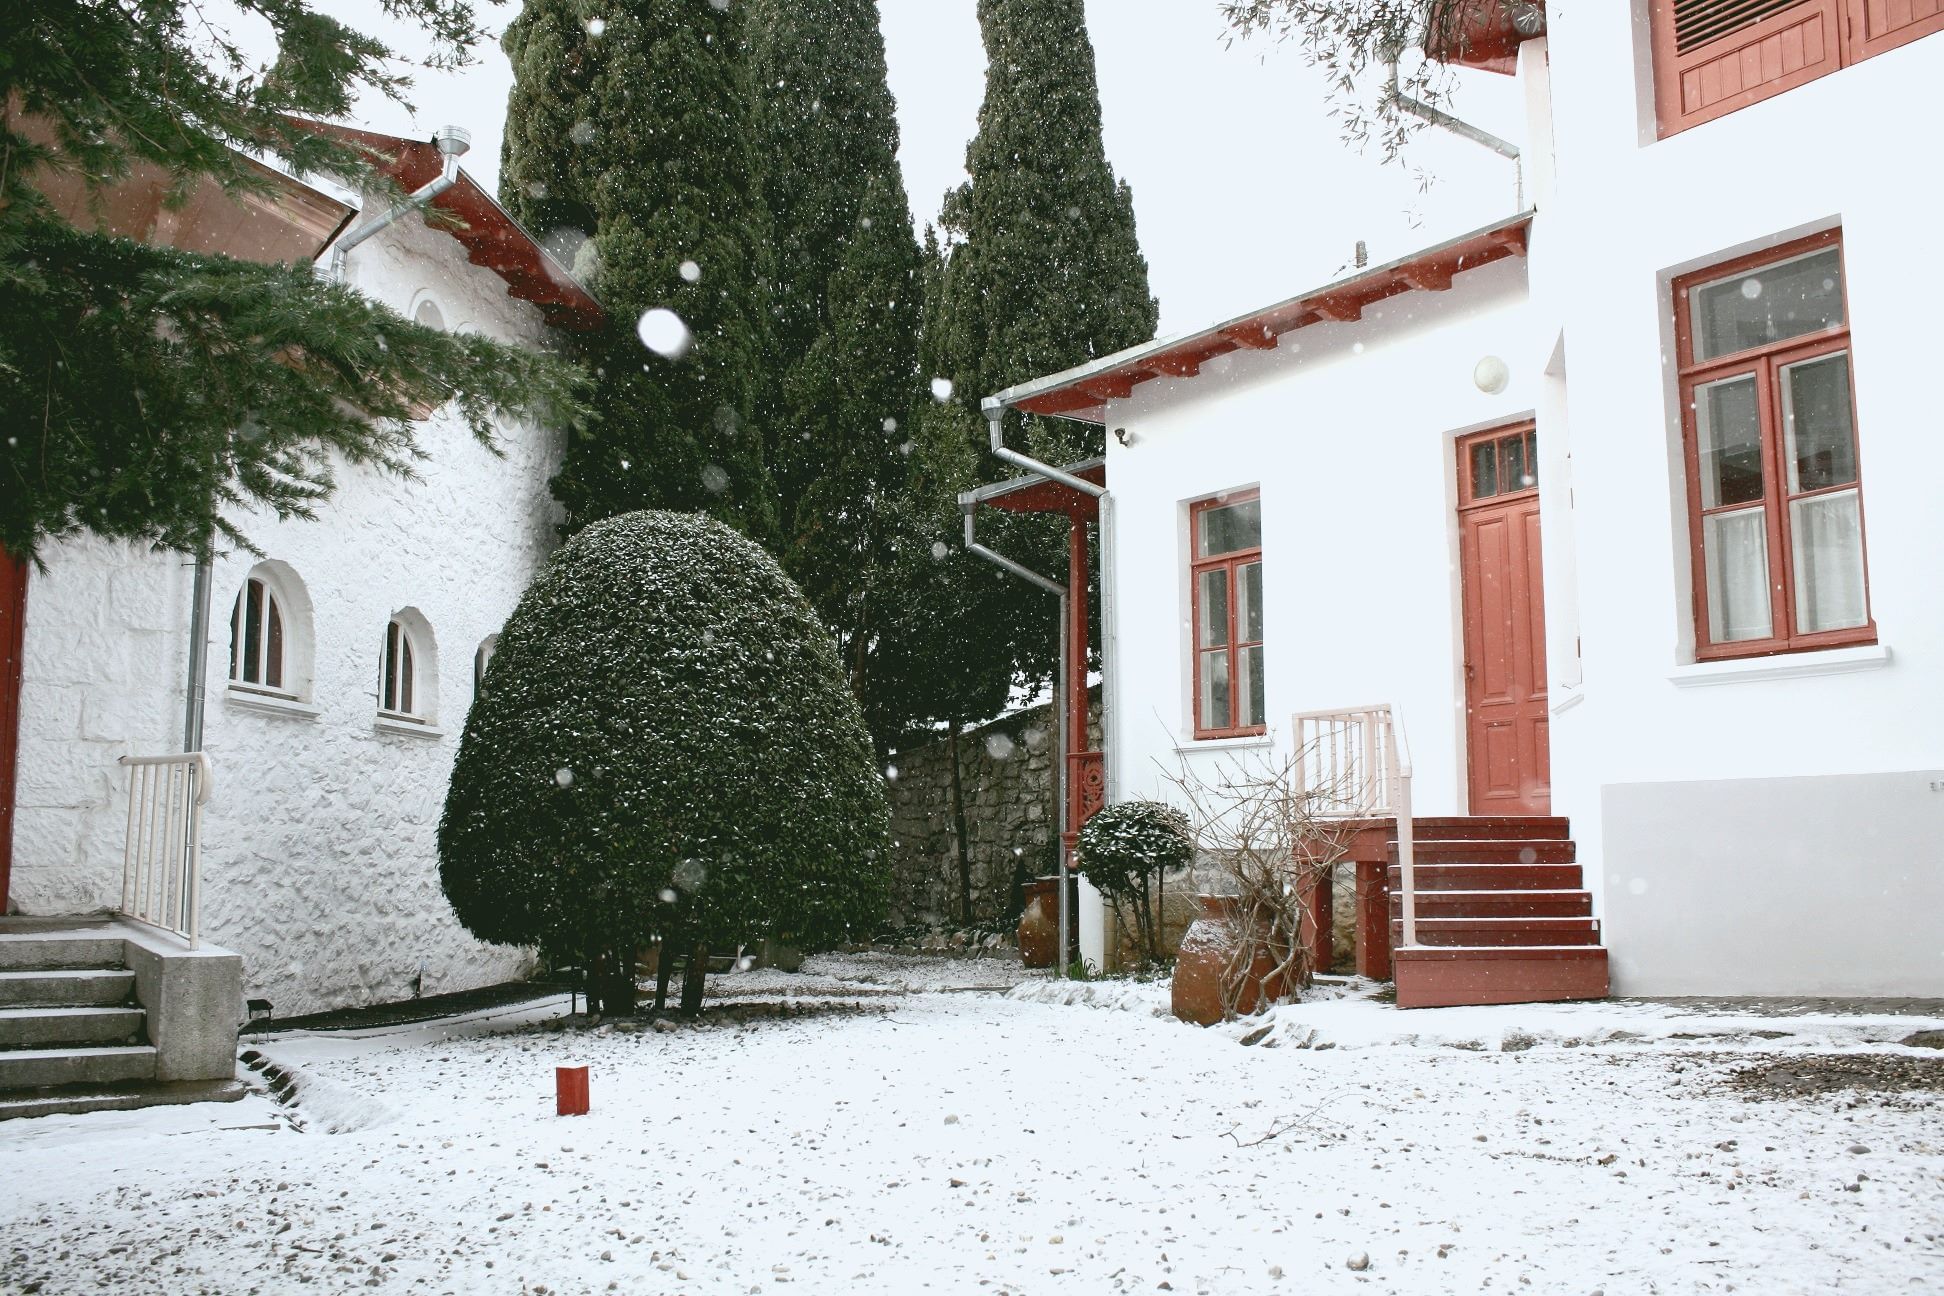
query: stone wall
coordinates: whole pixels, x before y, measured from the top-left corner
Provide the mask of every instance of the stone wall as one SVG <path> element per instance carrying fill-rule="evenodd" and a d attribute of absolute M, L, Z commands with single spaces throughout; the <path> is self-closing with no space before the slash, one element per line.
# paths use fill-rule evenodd
<path fill-rule="evenodd" d="M 960 735 L 961 774 L 972 877 L 974 921 L 998 921 L 1012 913 L 1014 879 L 1038 876 L 1057 865 L 1051 851 L 1058 819 L 1051 797 L 1058 728 L 1050 705 L 1042 705 L 990 723 Z M 956 923 L 959 917 L 959 879 L 951 796 L 949 744 L 942 739 L 891 754 L 887 771 L 893 843 L 893 890 L 889 925 Z M 1100 742 L 1098 692 L 1091 707 L 1090 746 L 1097 750 Z"/>

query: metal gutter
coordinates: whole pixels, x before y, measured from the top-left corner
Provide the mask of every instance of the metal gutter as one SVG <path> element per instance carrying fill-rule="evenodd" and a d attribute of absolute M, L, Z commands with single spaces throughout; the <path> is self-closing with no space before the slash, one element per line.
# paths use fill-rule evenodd
<path fill-rule="evenodd" d="M 407 196 L 404 201 L 392 204 L 386 212 L 368 221 L 332 244 L 327 278 L 341 282 L 349 252 L 408 213 L 421 209 L 456 184 L 459 174 L 459 159 L 471 146 L 469 133 L 459 127 L 448 125 L 437 129 L 432 141 L 441 155 L 441 170 L 438 176 Z"/>

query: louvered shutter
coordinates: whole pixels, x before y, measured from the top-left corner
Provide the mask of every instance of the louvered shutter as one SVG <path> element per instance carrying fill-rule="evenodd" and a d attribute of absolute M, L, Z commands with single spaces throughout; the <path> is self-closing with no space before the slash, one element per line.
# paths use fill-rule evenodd
<path fill-rule="evenodd" d="M 1935 32 L 1944 31 L 1944 0 L 1848 0 L 1851 12 L 1849 63 L 1869 57 Z"/>
<path fill-rule="evenodd" d="M 1653 8 L 1658 117 L 1662 137 L 1726 114 L 1830 73 L 1843 64 L 1839 9 L 1843 3 L 1865 4 L 1889 10 L 1936 9 L 1944 0 L 1656 0 Z"/>

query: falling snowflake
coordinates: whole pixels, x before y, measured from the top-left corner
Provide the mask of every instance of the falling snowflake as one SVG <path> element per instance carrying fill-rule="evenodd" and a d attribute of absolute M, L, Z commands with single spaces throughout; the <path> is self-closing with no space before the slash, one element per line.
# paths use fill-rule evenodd
<path fill-rule="evenodd" d="M 572 770 L 564 767 L 556 770 L 554 778 L 558 786 L 564 789 L 571 787 L 574 781 L 574 775 Z"/>
<path fill-rule="evenodd" d="M 987 736 L 984 745 L 989 756 L 996 761 L 1004 761 L 1010 759 L 1016 749 L 1012 739 L 1003 733 L 994 733 Z"/>
<path fill-rule="evenodd" d="M 1750 301 L 1758 300 L 1763 291 L 1763 285 L 1759 278 L 1750 277 L 1743 280 L 1740 286 L 1741 296 Z"/>
<path fill-rule="evenodd" d="M 644 346 L 670 360 L 683 358 L 694 345 L 694 338 L 685 322 L 674 311 L 658 307 L 645 311 L 638 321 L 637 332 Z"/>
<path fill-rule="evenodd" d="M 948 546 L 942 541 L 935 541 L 931 547 L 931 554 L 935 560 L 942 560 L 946 558 L 950 551 Z"/>
<path fill-rule="evenodd" d="M 586 20 L 585 27 L 590 37 L 599 38 L 604 34 L 606 26 L 605 19 L 594 17 Z"/>
<path fill-rule="evenodd" d="M 701 268 L 698 263 L 693 260 L 684 260 L 679 267 L 680 278 L 691 284 L 698 283 L 702 276 Z"/>
<path fill-rule="evenodd" d="M 954 385 L 950 379 L 942 377 L 936 377 L 931 381 L 930 388 L 933 398 L 940 403 L 951 401 L 954 391 Z"/>
<path fill-rule="evenodd" d="M 729 486 L 729 474 L 720 465 L 708 464 L 703 467 L 700 476 L 704 488 L 713 494 L 721 494 Z"/>
<path fill-rule="evenodd" d="M 582 120 L 576 122 L 569 130 L 570 140 L 575 144 L 581 146 L 588 145 L 596 136 L 596 126 L 590 121 Z"/>

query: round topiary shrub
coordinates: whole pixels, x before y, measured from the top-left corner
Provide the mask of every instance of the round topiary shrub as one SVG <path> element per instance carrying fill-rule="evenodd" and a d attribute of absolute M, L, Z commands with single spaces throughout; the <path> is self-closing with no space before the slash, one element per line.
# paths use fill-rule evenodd
<path fill-rule="evenodd" d="M 828 634 L 794 584 L 762 549 L 717 522 L 695 515 L 639 511 L 592 524 L 571 538 L 530 586 L 507 623 L 465 726 L 439 831 L 441 883 L 463 925 L 485 941 L 532 945 L 586 967 L 603 958 L 612 970 L 607 998 L 632 1000 L 633 951 L 661 937 L 665 988 L 668 953 L 769 938 L 812 951 L 868 932 L 884 913 L 889 885 L 887 806 L 873 748 Z M 683 1007 L 699 1008 L 700 972 L 693 957 Z"/>
<path fill-rule="evenodd" d="M 1148 963 L 1162 958 L 1153 899 L 1159 892 L 1167 872 L 1181 869 L 1193 860 L 1195 848 L 1190 821 L 1182 811 L 1165 803 L 1149 800 L 1129 800 L 1105 807 L 1088 819 L 1079 832 L 1075 854 L 1089 881 L 1118 906 L 1127 903 L 1134 908 L 1136 925 Z"/>

